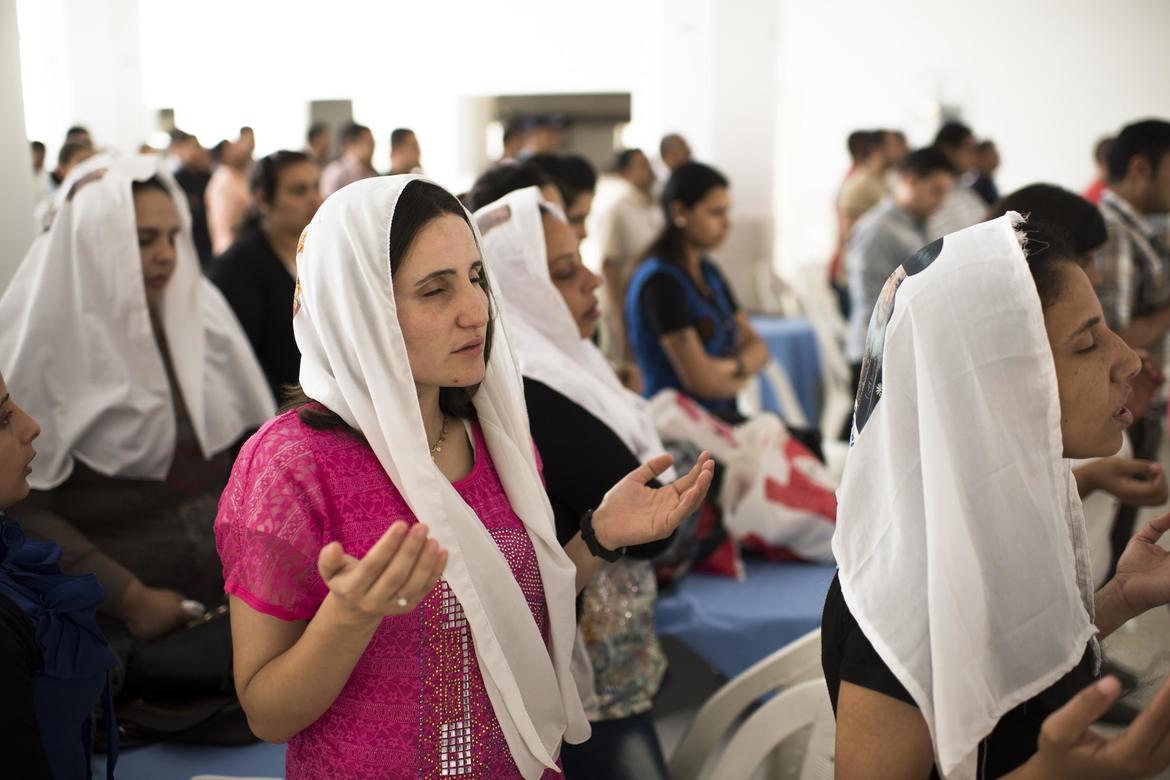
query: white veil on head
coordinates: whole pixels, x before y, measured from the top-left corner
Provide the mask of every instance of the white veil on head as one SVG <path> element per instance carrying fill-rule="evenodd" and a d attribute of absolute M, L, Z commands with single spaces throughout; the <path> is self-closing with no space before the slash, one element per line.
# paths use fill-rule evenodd
<path fill-rule="evenodd" d="M 550 277 L 542 220 L 542 208 L 560 217 L 558 209 L 544 202 L 537 186 L 515 191 L 475 212 L 482 235 L 487 268 L 499 282 L 503 304 L 508 316 L 510 335 L 523 375 L 542 383 L 579 405 L 614 431 L 639 460 L 645 461 L 664 452 L 646 400 L 624 387 L 598 348 L 590 340 L 582 338 L 571 313 Z M 659 477 L 662 482 L 674 480 L 673 468 Z"/>
<path fill-rule="evenodd" d="M 1049 688 L 1078 664 L 1094 637 L 1091 581 L 1082 509 L 1068 461 L 1063 459 L 1057 379 L 1040 303 L 1016 229 L 1022 219 L 1013 213 L 937 240 L 902 265 L 885 285 L 871 320 L 854 424 L 853 443 L 840 488 L 837 530 L 833 542 L 844 599 L 867 639 L 913 698 L 930 728 L 938 770 L 946 778 L 975 778 L 977 747 L 1006 712 Z"/>
<path fill-rule="evenodd" d="M 153 178 L 159 180 L 172 199 L 180 228 L 176 241 L 176 267 L 163 293 L 162 316 L 166 343 L 179 390 L 204 457 L 211 457 L 269 418 L 275 410 L 271 392 L 236 317 L 218 290 L 202 276 L 191 237 L 190 216 L 185 196 L 158 157 L 138 156 L 85 162 L 70 187 L 48 232 L 37 237 L 0 301 L 0 364 L 14 396 L 41 422 L 43 432 L 37 444 L 38 460 L 29 484 L 38 489 L 55 488 L 71 474 L 75 457 L 103 475 L 162 481 L 169 470 L 175 446 L 176 424 L 171 389 L 150 319 L 137 240 L 132 184 Z M 78 179 L 98 176 L 105 164 L 101 177 L 82 186 Z"/>
<path fill-rule="evenodd" d="M 445 578 L 459 600 L 470 625 L 478 661 L 493 708 L 522 776 L 533 779 L 554 765 L 562 741 L 582 742 L 590 732 L 569 667 L 575 636 L 575 568 L 557 541 L 551 508 L 542 486 L 529 433 L 520 375 L 509 345 L 506 316 L 497 312 L 491 356 L 474 401 L 477 417 L 510 504 L 525 526 L 537 556 L 549 614 L 550 638 L 547 648 L 507 562 L 483 524 L 432 462 L 396 311 L 389 260 L 389 231 L 403 189 L 414 182 L 430 182 L 414 175 L 361 179 L 328 197 L 302 236 L 294 330 L 302 355 L 300 382 L 305 394 L 324 405 L 364 435 L 396 488 L 449 554 Z M 499 301 L 499 290 L 488 272 L 491 296 Z"/>

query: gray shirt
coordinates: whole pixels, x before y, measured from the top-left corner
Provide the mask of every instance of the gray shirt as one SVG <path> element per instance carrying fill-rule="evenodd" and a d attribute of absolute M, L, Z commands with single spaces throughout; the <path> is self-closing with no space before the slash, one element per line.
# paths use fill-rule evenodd
<path fill-rule="evenodd" d="M 852 363 L 860 363 L 864 352 L 866 332 L 871 314 L 887 278 L 904 262 L 928 242 L 924 222 L 898 207 L 887 197 L 862 217 L 851 231 L 846 247 L 846 260 L 849 276 L 849 289 L 851 312 L 845 339 L 846 357 Z"/>

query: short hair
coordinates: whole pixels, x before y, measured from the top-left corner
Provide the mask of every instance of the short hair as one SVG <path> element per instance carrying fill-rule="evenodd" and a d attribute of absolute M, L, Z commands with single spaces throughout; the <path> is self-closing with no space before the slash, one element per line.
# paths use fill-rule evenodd
<path fill-rule="evenodd" d="M 340 133 L 340 140 L 343 145 L 349 145 L 357 141 L 366 133 L 372 133 L 368 127 L 355 122 L 351 122 L 344 126 Z"/>
<path fill-rule="evenodd" d="M 30 142 L 30 146 L 32 150 L 40 153 L 44 154 L 46 150 L 44 143 L 35 140 Z"/>
<path fill-rule="evenodd" d="M 532 164 L 530 160 L 517 163 L 504 163 L 490 168 L 478 178 L 463 199 L 466 207 L 473 212 L 500 199 L 511 192 L 533 186 L 542 187 L 555 184 L 551 177 L 542 169 Z"/>
<path fill-rule="evenodd" d="M 413 136 L 415 135 L 414 131 L 408 128 L 396 128 L 391 132 L 390 139 L 391 147 L 392 149 L 400 147 L 406 141 L 409 136 Z"/>
<path fill-rule="evenodd" d="M 659 144 L 659 153 L 662 157 L 666 152 L 667 148 L 673 143 L 678 142 L 685 142 L 685 140 L 681 134 L 672 132 L 663 136 Z"/>
<path fill-rule="evenodd" d="M 996 144 L 993 140 L 987 139 L 977 143 L 976 147 L 976 151 L 981 153 L 996 148 Z"/>
<path fill-rule="evenodd" d="M 311 145 L 318 136 L 329 131 L 329 127 L 327 123 L 322 121 L 318 121 L 312 123 L 309 127 L 306 134 L 306 141 Z"/>
<path fill-rule="evenodd" d="M 914 174 L 921 177 L 929 176 L 933 173 L 941 171 L 956 177 L 958 172 L 947 156 L 939 149 L 935 147 L 925 147 L 911 152 L 905 157 L 899 166 L 899 171 L 905 174 Z"/>
<path fill-rule="evenodd" d="M 860 160 L 867 158 L 880 147 L 882 140 L 881 131 L 863 130 L 857 130 L 850 133 L 847 139 L 847 149 L 853 159 Z"/>
<path fill-rule="evenodd" d="M 74 142 L 64 143 L 60 149 L 57 160 L 59 166 L 64 166 L 69 165 L 77 154 L 91 149 L 90 145 L 84 143 Z"/>
<path fill-rule="evenodd" d="M 581 194 L 592 193 L 596 190 L 597 174 L 592 164 L 580 155 L 537 154 L 528 158 L 527 162 L 542 170 L 549 176 L 561 195 L 567 209 Z"/>
<path fill-rule="evenodd" d="M 1133 158 L 1140 156 L 1148 159 L 1153 170 L 1157 169 L 1163 157 L 1170 152 L 1170 122 L 1158 119 L 1148 119 L 1128 125 L 1122 129 L 1114 141 L 1108 155 L 1109 178 L 1111 182 L 1118 182 L 1124 179 Z"/>
<path fill-rule="evenodd" d="M 973 131 L 965 124 L 961 122 L 952 120 L 943 124 L 938 131 L 935 137 L 933 145 L 950 148 L 956 148 L 962 145 L 969 137 L 973 137 Z"/>
<path fill-rule="evenodd" d="M 619 173 L 624 173 L 632 163 L 635 157 L 639 155 L 645 156 L 640 148 L 627 148 L 621 150 L 615 155 L 614 164 L 614 170 Z"/>
<path fill-rule="evenodd" d="M 1109 152 L 1112 147 L 1115 140 L 1114 136 L 1107 136 L 1100 139 L 1096 144 L 1094 148 L 1094 159 L 1098 164 L 1107 165 Z"/>
<path fill-rule="evenodd" d="M 254 134 L 254 129 L 250 126 L 244 126 L 239 127 L 239 135 L 241 136 L 245 134 L 245 133 Z"/>
<path fill-rule="evenodd" d="M 79 125 L 75 125 L 68 128 L 65 135 L 66 139 L 79 134 L 90 135 L 89 131 L 85 126 Z"/>
<path fill-rule="evenodd" d="M 992 206 L 987 219 L 993 219 L 1012 211 L 1022 214 L 1027 218 L 1026 231 L 1037 226 L 1048 226 L 1067 240 L 1074 254 L 1079 257 L 1096 250 L 1106 243 L 1107 237 L 1106 225 L 1099 209 L 1079 195 L 1052 184 L 1038 183 L 1023 188 L 1003 197 Z"/>

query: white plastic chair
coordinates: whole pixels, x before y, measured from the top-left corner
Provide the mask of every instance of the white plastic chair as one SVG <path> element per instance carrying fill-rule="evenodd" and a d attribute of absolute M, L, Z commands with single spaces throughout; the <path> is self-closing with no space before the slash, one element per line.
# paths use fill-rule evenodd
<path fill-rule="evenodd" d="M 803 312 L 815 332 L 821 362 L 824 397 L 820 426 L 822 433 L 826 438 L 835 438 L 846 420 L 853 412 L 852 372 L 844 354 L 846 323 L 840 312 L 836 298 L 825 281 L 823 266 L 810 265 L 803 268 L 796 281 Z"/>
<path fill-rule="evenodd" d="M 832 780 L 834 773 L 835 722 L 825 681 L 821 678 L 807 681 L 786 689 L 755 711 L 739 728 L 723 750 L 711 776 L 720 780 L 750 780 L 764 761 L 787 739 L 803 729 L 810 729 L 802 750 L 792 752 L 800 758 L 786 761 L 786 753 L 767 775 L 770 780 Z"/>
<path fill-rule="evenodd" d="M 798 396 L 787 374 L 775 359 L 771 359 L 760 373 L 767 379 L 779 409 L 779 415 L 788 425 L 799 428 L 808 428 L 809 424 Z M 763 386 L 758 375 L 750 380 L 737 395 L 737 404 L 741 412 L 749 418 L 758 414 L 764 409 Z"/>
<path fill-rule="evenodd" d="M 699 780 L 707 764 L 718 760 L 719 746 L 745 711 L 765 695 L 811 680 L 823 679 L 820 661 L 820 630 L 816 629 L 758 662 L 724 685 L 699 710 L 669 761 L 669 774 L 672 780 Z M 723 775 L 709 775 L 722 780 Z"/>

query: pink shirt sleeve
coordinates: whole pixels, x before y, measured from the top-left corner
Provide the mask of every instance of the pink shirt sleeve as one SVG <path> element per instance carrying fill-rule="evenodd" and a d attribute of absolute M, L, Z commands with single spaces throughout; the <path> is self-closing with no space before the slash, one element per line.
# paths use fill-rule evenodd
<path fill-rule="evenodd" d="M 263 428 L 244 445 L 236 461 L 227 487 L 221 497 L 215 527 L 217 546 L 223 566 L 225 591 L 262 613 L 287 621 L 308 620 L 314 615 L 329 591 L 316 570 L 327 515 L 322 496 L 317 464 L 304 440 L 283 429 L 281 417 Z"/>

